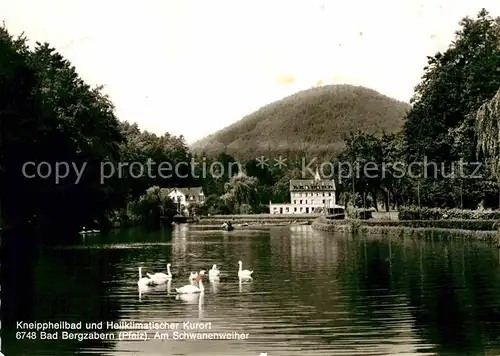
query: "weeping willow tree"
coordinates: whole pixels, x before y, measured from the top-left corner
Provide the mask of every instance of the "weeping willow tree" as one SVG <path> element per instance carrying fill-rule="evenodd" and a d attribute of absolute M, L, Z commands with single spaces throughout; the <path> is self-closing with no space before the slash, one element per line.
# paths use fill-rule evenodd
<path fill-rule="evenodd" d="M 258 181 L 255 177 L 248 176 L 242 170 L 238 174 L 233 176 L 228 183 L 225 184 L 225 194 L 221 198 L 231 211 L 241 213 L 249 213 L 248 208 L 254 205 L 256 197 Z M 244 211 L 239 211 L 243 209 Z"/>
<path fill-rule="evenodd" d="M 476 123 L 475 128 L 477 139 L 477 150 L 484 155 L 485 158 L 488 165 L 496 179 L 499 190 L 500 190 L 500 88 L 492 98 L 480 106 L 476 113 Z M 500 204 L 500 192 L 499 194 L 499 206 Z"/>

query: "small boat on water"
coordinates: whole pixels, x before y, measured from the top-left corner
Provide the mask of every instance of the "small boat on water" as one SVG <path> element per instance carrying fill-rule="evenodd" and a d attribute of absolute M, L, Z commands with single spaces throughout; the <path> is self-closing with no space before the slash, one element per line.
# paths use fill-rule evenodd
<path fill-rule="evenodd" d="M 221 228 L 226 231 L 230 231 L 234 230 L 234 228 L 231 223 L 232 222 L 227 221 L 222 224 Z"/>

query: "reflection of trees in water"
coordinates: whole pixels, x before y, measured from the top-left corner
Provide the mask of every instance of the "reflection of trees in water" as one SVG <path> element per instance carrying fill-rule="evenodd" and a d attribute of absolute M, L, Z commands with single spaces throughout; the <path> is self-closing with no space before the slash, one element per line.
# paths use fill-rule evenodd
<path fill-rule="evenodd" d="M 395 344 L 408 345 L 405 349 L 397 350 L 390 346 L 390 352 L 415 352 L 416 343 L 435 345 L 444 353 L 462 354 L 464 348 L 476 351 L 483 345 L 496 342 L 499 334 L 500 298 L 499 253 L 486 246 L 460 241 L 441 242 L 434 240 L 416 240 L 385 237 L 384 238 L 318 233 L 303 227 L 291 229 L 289 234 L 276 232 L 271 235 L 272 260 L 278 258 L 284 261 L 281 266 L 276 262 L 272 267 L 285 278 L 290 277 L 297 312 L 294 316 L 294 323 L 305 326 L 314 316 L 314 310 L 319 311 L 315 326 L 324 330 L 325 340 L 329 343 L 328 329 L 342 326 L 355 332 L 367 332 L 364 337 L 382 345 Z M 331 320 L 326 321 L 325 315 L 332 315 Z M 307 308 L 307 313 L 301 314 L 302 308 Z M 281 285 L 279 279 L 275 286 Z"/>
<path fill-rule="evenodd" d="M 380 315 L 396 320 L 411 311 L 415 330 L 431 344 L 439 345 L 440 351 L 461 354 L 465 348 L 477 350 L 497 339 L 500 318 L 499 305 L 500 278 L 498 274 L 498 258 L 488 247 L 457 241 L 442 243 L 434 241 L 423 241 L 391 239 L 387 237 L 383 240 L 369 240 L 361 237 L 356 241 L 340 240 L 341 250 L 346 256 L 339 277 L 347 284 L 356 288 L 348 288 L 351 313 L 376 327 L 381 326 Z"/>
<path fill-rule="evenodd" d="M 295 312 L 288 317 L 288 326 L 293 328 L 294 333 L 298 332 L 309 337 L 316 337 L 326 344 L 332 344 L 334 348 L 353 347 L 358 352 L 385 352 L 388 348 L 387 344 L 393 344 L 390 348 L 391 352 L 412 352 L 414 348 L 405 344 L 414 337 L 411 333 L 411 324 L 406 320 L 399 320 L 399 324 L 389 325 L 379 322 L 381 315 L 373 315 L 371 319 L 356 315 L 362 313 L 363 303 L 358 303 L 359 310 L 348 308 L 350 295 L 356 295 L 361 287 L 355 278 L 358 265 L 364 269 L 358 261 L 365 256 L 358 250 L 356 240 L 349 236 L 339 236 L 312 230 L 309 226 L 300 226 L 273 232 L 271 236 L 272 258 L 287 261 L 281 266 L 277 264 L 272 268 L 277 270 L 280 276 L 273 284 L 274 289 L 279 289 L 285 279 L 291 288 L 293 298 L 284 299 L 275 298 L 276 308 L 292 308 Z M 373 346 L 368 342 L 360 349 L 360 334 L 369 338 L 372 334 Z M 347 281 L 342 277 L 343 273 L 352 275 Z M 364 304 L 369 303 L 365 299 Z"/>
<path fill-rule="evenodd" d="M 39 322 L 48 321 L 57 322 L 61 321 L 76 322 L 82 322 L 84 327 L 85 322 L 115 321 L 119 319 L 120 305 L 118 301 L 108 298 L 109 291 L 112 287 L 112 281 L 117 273 L 115 267 L 120 263 L 118 254 L 98 249 L 81 249 L 77 250 L 45 250 L 38 260 L 35 267 L 35 288 L 31 302 L 31 313 L 25 321 L 33 320 Z M 113 347 L 114 340 L 84 340 L 80 342 L 76 340 L 58 340 L 54 341 L 46 340 L 29 340 L 9 345 L 2 345 L 7 354 L 51 354 L 64 355 L 74 354 L 80 349 L 108 349 Z"/>
<path fill-rule="evenodd" d="M 438 308 L 434 314 L 429 310 L 422 318 L 425 322 L 430 323 L 435 327 L 436 331 L 433 336 L 445 347 L 452 349 L 453 346 L 461 343 L 470 347 L 478 347 L 493 340 L 497 340 L 500 329 L 499 325 L 500 317 L 499 303 L 500 297 L 500 278 L 498 274 L 498 260 L 489 247 L 480 246 L 471 244 L 465 245 L 455 242 L 456 248 L 450 248 L 450 258 L 445 267 L 440 268 L 439 264 L 429 265 L 432 269 L 427 271 L 431 285 L 438 291 L 433 298 L 426 294 L 425 302 Z M 458 273 L 462 267 L 463 273 Z"/>
<path fill-rule="evenodd" d="M 123 244 L 154 243 L 170 243 L 172 238 L 173 230 L 171 226 L 162 225 L 161 227 L 155 229 L 139 226 L 122 229 L 114 230 L 106 234 L 96 234 L 85 236 L 84 244 L 88 245 L 108 243 Z"/>
<path fill-rule="evenodd" d="M 325 270 L 325 266 L 333 266 L 338 257 L 337 248 L 336 244 L 331 242 L 331 237 L 325 234 L 317 233 L 308 226 L 299 226 L 291 229 L 290 245 L 291 268 L 295 274 L 307 270 L 308 274 L 315 273 L 314 278 L 324 278 L 326 275 L 326 280 L 330 279 L 333 284 L 334 281 L 333 271 L 329 268 Z"/>

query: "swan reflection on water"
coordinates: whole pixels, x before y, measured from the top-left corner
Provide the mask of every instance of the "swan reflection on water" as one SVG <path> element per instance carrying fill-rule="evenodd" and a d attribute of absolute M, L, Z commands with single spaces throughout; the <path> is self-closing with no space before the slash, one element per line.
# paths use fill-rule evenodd
<path fill-rule="evenodd" d="M 199 292 L 201 293 L 193 294 L 177 294 L 175 300 L 180 300 L 186 303 L 187 304 L 193 305 L 198 304 L 198 318 L 203 318 L 204 293 L 205 292 Z"/>
<path fill-rule="evenodd" d="M 245 283 L 246 287 L 245 289 L 247 289 L 246 292 L 248 291 L 248 287 L 250 286 L 253 279 L 252 277 L 240 277 L 239 280 L 239 292 L 242 293 L 243 291 L 243 286 Z"/>
<path fill-rule="evenodd" d="M 150 291 L 152 288 L 148 286 L 139 286 L 138 289 L 139 297 L 139 301 L 143 300 L 142 299 L 142 295 Z"/>
<path fill-rule="evenodd" d="M 171 294 L 171 285 L 172 281 L 168 280 L 165 284 L 163 284 L 152 286 L 145 285 L 139 286 L 138 290 L 139 296 L 139 301 L 141 301 L 144 294 L 155 291 L 167 291 L 168 294 Z"/>
<path fill-rule="evenodd" d="M 196 304 L 203 305 L 204 299 L 204 292 L 199 292 L 201 293 L 193 294 L 177 294 L 175 298 L 176 300 L 180 300 L 186 303 L 187 304 Z"/>
<path fill-rule="evenodd" d="M 209 280 L 211 287 L 212 293 L 217 294 L 219 290 L 220 280 L 219 276 L 215 276 L 217 277 L 210 277 Z"/>

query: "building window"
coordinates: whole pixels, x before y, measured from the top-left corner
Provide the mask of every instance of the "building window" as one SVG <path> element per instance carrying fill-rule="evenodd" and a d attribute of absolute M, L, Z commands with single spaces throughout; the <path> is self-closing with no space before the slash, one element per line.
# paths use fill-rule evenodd
<path fill-rule="evenodd" d="M 302 200 L 301 201 L 300 199 L 299 204 L 302 204 Z"/>
<path fill-rule="evenodd" d="M 293 203 L 296 204 L 296 200 L 294 200 Z"/>
<path fill-rule="evenodd" d="M 289 208 L 287 206 L 286 211 L 287 212 L 289 212 Z"/>
<path fill-rule="evenodd" d="M 330 193 L 329 191 L 328 196 L 331 196 L 331 192 Z"/>
<path fill-rule="evenodd" d="M 325 195 L 324 191 L 322 195 L 325 196 Z"/>
<path fill-rule="evenodd" d="M 311 201 L 311 204 L 315 204 L 313 203 L 315 202 L 313 198 Z"/>
<path fill-rule="evenodd" d="M 295 206 L 294 211 L 295 212 L 297 212 L 297 208 Z"/>
<path fill-rule="evenodd" d="M 324 203 L 322 204 L 324 204 L 326 200 L 324 198 L 322 202 Z"/>
<path fill-rule="evenodd" d="M 308 204 L 308 200 L 305 200 L 305 204 Z"/>

